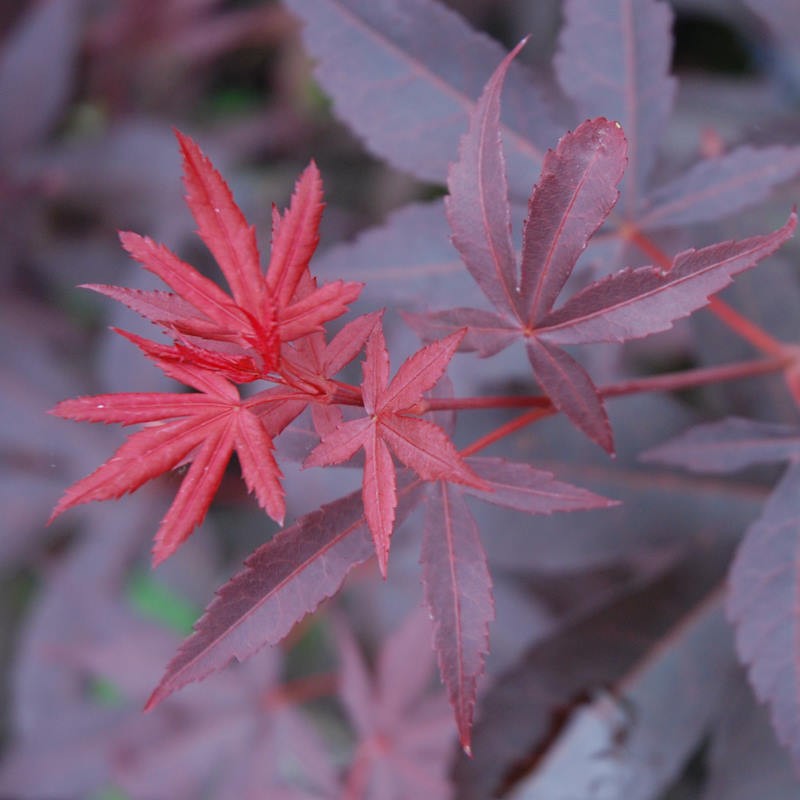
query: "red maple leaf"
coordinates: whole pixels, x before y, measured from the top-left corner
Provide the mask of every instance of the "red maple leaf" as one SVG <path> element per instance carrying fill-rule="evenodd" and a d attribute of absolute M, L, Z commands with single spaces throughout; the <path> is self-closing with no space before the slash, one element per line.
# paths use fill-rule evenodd
<path fill-rule="evenodd" d="M 266 274 L 261 270 L 254 229 L 248 225 L 224 180 L 192 140 L 176 132 L 183 156 L 187 199 L 201 237 L 214 255 L 231 289 L 230 295 L 162 245 L 132 233 L 121 233 L 122 245 L 148 270 L 161 277 L 174 292 L 133 290 L 120 287 L 91 285 L 92 289 L 117 299 L 167 330 L 175 341 L 163 345 L 119 330 L 170 376 L 200 393 L 127 393 L 78 398 L 60 403 L 51 413 L 70 419 L 123 424 L 146 423 L 150 426 L 133 434 L 105 464 L 69 488 L 54 509 L 51 520 L 69 508 L 89 501 L 117 498 L 170 469 L 191 462 L 180 489 L 156 535 L 153 560 L 157 564 L 173 553 L 205 516 L 233 452 L 237 452 L 248 489 L 254 493 L 261 507 L 281 525 L 285 514 L 281 474 L 273 455 L 273 438 L 311 401 L 326 403 L 338 385 L 331 377 L 359 352 L 374 320 L 360 318 L 344 328 L 330 354 L 325 355 L 324 323 L 341 315 L 360 292 L 361 284 L 336 281 L 319 288 L 307 267 L 318 241 L 317 231 L 323 207 L 321 178 L 313 161 L 298 180 L 289 210 L 282 217 L 274 208 L 272 253 Z M 262 378 L 281 384 L 242 400 L 234 383 L 246 383 Z"/>
<path fill-rule="evenodd" d="M 313 160 L 298 179 L 289 209 L 281 216 L 274 207 L 271 257 L 266 273 L 262 272 L 254 228 L 248 224 L 224 180 L 193 140 L 176 131 L 183 158 L 187 202 L 198 226 L 198 232 L 216 260 L 231 290 L 231 296 L 167 248 L 133 232 L 119 234 L 124 248 L 149 271 L 161 278 L 174 292 L 132 290 L 121 287 L 90 284 L 86 287 L 121 301 L 146 318 L 164 327 L 176 341 L 172 348 L 160 351 L 160 358 L 207 367 L 240 383 L 268 377 L 280 369 L 281 345 L 320 330 L 325 323 L 342 315 L 358 296 L 363 284 L 338 280 L 318 288 L 309 275 L 308 266 L 318 242 L 318 228 L 323 208 L 321 176 Z"/>
<path fill-rule="evenodd" d="M 129 424 L 148 423 L 147 427 L 135 433 L 98 469 L 69 487 L 53 511 L 50 521 L 66 510 L 83 503 L 120 497 L 170 469 L 191 461 L 178 493 L 156 533 L 153 554 L 154 566 L 163 561 L 183 543 L 205 516 L 233 452 L 237 453 L 246 484 L 264 510 L 279 523 L 283 522 L 285 509 L 280 470 L 273 456 L 273 437 L 297 412 L 291 407 L 283 420 L 280 415 L 264 416 L 256 412 L 268 393 L 276 409 L 281 407 L 283 389 L 271 389 L 242 401 L 235 386 L 225 378 L 190 365 L 165 364 L 165 371 L 198 391 L 194 393 L 120 393 L 83 397 L 62 401 L 50 412 L 58 416 L 80 421 Z"/>
<path fill-rule="evenodd" d="M 362 384 L 363 402 L 366 415 L 343 423 L 327 434 L 307 458 L 304 466 L 321 466 L 345 462 L 363 447 L 365 454 L 362 494 L 366 519 L 373 537 L 381 573 L 385 576 L 397 501 L 396 476 L 392 453 L 425 480 L 445 480 L 485 488 L 484 482 L 468 467 L 443 429 L 433 423 L 420 419 L 416 407 L 425 392 L 439 381 L 464 334 L 458 332 L 422 348 L 405 361 L 393 379 L 389 382 L 389 359 L 382 327 L 378 323 L 367 341 Z"/>

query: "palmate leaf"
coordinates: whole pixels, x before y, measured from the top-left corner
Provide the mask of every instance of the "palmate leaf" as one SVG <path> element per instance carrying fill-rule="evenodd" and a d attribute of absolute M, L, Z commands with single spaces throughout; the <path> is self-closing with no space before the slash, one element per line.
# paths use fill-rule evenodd
<path fill-rule="evenodd" d="M 430 621 L 418 610 L 414 610 L 385 641 L 378 655 L 375 674 L 371 674 L 353 636 L 345 625 L 336 625 L 340 665 L 340 696 L 356 731 L 357 745 L 345 783 L 344 797 L 390 800 L 401 797 L 423 796 L 432 800 L 447 800 L 453 793 L 447 774 L 448 757 L 452 746 L 452 724 L 443 692 L 429 690 L 434 661 L 430 645 Z"/>
<path fill-rule="evenodd" d="M 622 182 L 623 208 L 617 210 L 627 225 L 645 231 L 720 219 L 763 200 L 774 187 L 800 172 L 800 148 L 779 146 L 761 148 L 746 146 L 701 162 L 660 186 L 652 184 L 651 173 L 673 104 L 677 81 L 669 75 L 672 48 L 671 11 L 663 0 L 635 2 L 624 0 L 571 0 L 565 4 L 564 18 L 555 65 L 560 85 L 575 106 L 574 122 L 599 115 L 621 122 L 628 141 L 628 178 Z M 368 145 L 392 161 L 392 137 L 406 135 L 396 124 L 387 130 L 375 109 L 391 101 L 390 119 L 409 119 L 415 142 L 407 151 L 405 169 L 420 159 L 442 126 L 420 143 L 418 114 L 427 106 L 414 92 L 387 95 L 367 58 L 372 51 L 367 47 L 355 54 L 353 49 L 340 47 L 327 24 L 315 19 L 316 5 L 298 0 L 294 7 L 308 23 L 306 42 L 312 54 L 321 60 L 320 79 L 334 97 L 337 110 L 355 130 L 376 129 L 375 137 L 367 136 Z M 407 280 L 413 277 L 415 298 L 417 279 L 435 280 L 445 266 L 441 253 L 444 239 L 436 222 L 439 210 L 432 205 L 423 224 L 410 207 L 395 214 L 384 228 L 364 234 L 355 244 L 338 246 L 330 255 L 337 275 L 359 279 L 378 262 L 400 267 L 388 287 L 394 303 Z M 395 3 L 372 4 L 366 20 L 350 10 L 350 2 L 332 2 L 344 40 L 373 39 L 377 52 L 386 53 L 387 62 L 402 65 L 443 59 L 458 37 L 433 23 L 433 18 L 446 18 L 453 13 L 426 0 L 406 16 L 396 13 Z M 511 194 L 517 201 L 528 196 L 530 167 L 521 165 L 517 153 L 525 128 L 500 128 L 505 142 Z M 541 113 L 540 98 L 518 83 L 513 66 L 507 80 L 505 113 Z M 375 88 L 369 105 L 361 94 L 351 92 L 348 81 L 354 72 Z M 557 130 L 546 139 L 528 134 L 528 144 L 536 143 L 541 153 L 530 161 L 531 168 L 541 164 L 543 150 L 557 141 Z M 405 29 L 413 29 L 416 19 L 423 19 L 417 40 L 397 33 L 399 16 Z M 480 48 L 466 42 L 455 46 L 473 57 L 452 80 L 460 79 Z M 450 74 L 437 81 L 434 71 L 429 93 L 443 92 Z M 780 20 L 780 12 L 765 4 L 764 16 Z M 446 116 L 448 127 L 460 116 L 463 130 L 466 113 Z M 440 98 L 435 110 L 446 115 L 447 102 Z M 425 54 L 417 52 L 418 41 L 425 41 Z M 421 67 L 418 77 L 423 86 L 427 77 Z M 402 252 L 393 255 L 396 242 L 402 243 Z M 503 55 L 493 48 L 495 65 Z M 418 74 L 409 66 L 409 83 Z M 382 289 L 382 276 L 371 292 Z M 445 155 L 452 159 L 452 142 Z M 386 304 L 385 292 L 376 302 Z M 444 173 L 444 165 L 433 170 Z"/>
<path fill-rule="evenodd" d="M 273 210 L 273 250 L 266 272 L 262 272 L 254 228 L 247 223 L 223 178 L 193 140 L 176 131 L 183 158 L 187 202 L 198 226 L 198 232 L 214 256 L 233 294 L 229 294 L 162 245 L 129 231 L 119 234 L 124 248 L 146 269 L 159 277 L 175 292 L 137 292 L 119 287 L 90 284 L 85 286 L 121 302 L 165 329 L 176 339 L 172 350 L 162 349 L 159 354 L 163 360 L 188 361 L 226 374 L 237 383 L 270 377 L 280 366 L 280 345 L 322 330 L 325 323 L 342 315 L 361 292 L 361 284 L 337 280 L 319 288 L 309 275 L 309 263 L 318 242 L 318 229 L 323 209 L 321 176 L 313 160 L 298 179 L 290 206 L 282 216 Z"/>
<path fill-rule="evenodd" d="M 661 186 L 653 187 L 650 178 L 673 106 L 678 82 L 669 73 L 672 51 L 672 11 L 663 0 L 600 0 L 565 0 L 565 21 L 554 63 L 561 88 L 574 102 L 579 116 L 603 115 L 621 122 L 629 143 L 629 164 L 623 186 L 622 215 L 642 231 L 721 219 L 762 201 L 774 187 L 800 173 L 800 148 L 779 146 L 760 148 L 745 146 L 698 163 Z M 753 1 L 753 10 L 771 22 L 780 18 L 780 33 L 784 33 L 793 22 L 790 14 L 779 12 L 780 3 Z"/>
<path fill-rule="evenodd" d="M 177 689 L 220 670 L 233 660 L 244 660 L 268 644 L 277 644 L 299 620 L 336 592 L 349 571 L 375 553 L 360 494 L 356 492 L 326 505 L 302 518 L 253 552 L 245 562 L 244 569 L 217 591 L 217 595 L 196 625 L 194 633 L 184 642 L 149 699 L 147 707 L 152 708 Z M 402 482 L 398 494 L 397 517 L 401 521 L 416 503 L 418 486 Z"/>
<path fill-rule="evenodd" d="M 664 572 L 655 573 L 620 596 L 609 597 L 533 645 L 514 667 L 499 676 L 483 698 L 473 738 L 474 759 L 461 758 L 454 769 L 459 797 L 475 800 L 501 795 L 510 788 L 507 781 L 521 776 L 514 768 L 534 764 L 540 768 L 558 760 L 562 733 L 565 743 L 563 749 L 574 769 L 534 796 L 558 798 L 561 785 L 577 786 L 584 775 L 601 773 L 648 785 L 650 790 L 630 797 L 653 797 L 678 771 L 700 739 L 722 696 L 719 675 L 735 662 L 720 611 L 719 585 L 723 578 L 730 548 L 702 548 Z M 572 718 L 589 735 L 569 739 Z M 610 797 L 627 797 L 624 783 Z M 636 699 L 632 704 L 625 701 L 630 691 Z M 635 746 L 629 754 L 625 747 L 627 740 Z M 663 735 L 665 724 L 674 735 Z M 618 774 L 618 763 L 629 767 Z M 566 796 L 585 797 L 585 791 Z"/>
<path fill-rule="evenodd" d="M 750 679 L 760 700 L 769 704 L 773 723 L 779 740 L 789 751 L 796 765 L 800 764 L 800 628 L 795 608 L 800 585 L 798 523 L 800 515 L 800 431 L 795 427 L 732 418 L 721 422 L 697 427 L 671 441 L 650 450 L 642 456 L 646 460 L 684 466 L 692 470 L 727 473 L 757 463 L 789 460 L 790 465 L 770 495 L 758 520 L 749 527 L 736 556 L 729 578 L 728 613 L 735 626 L 737 650 L 742 661 L 747 665 Z"/>
<path fill-rule="evenodd" d="M 365 458 L 362 495 L 365 513 L 374 541 L 380 569 L 385 577 L 397 501 L 396 478 L 392 453 L 426 481 L 443 479 L 479 486 L 484 485 L 464 462 L 447 435 L 441 428 L 415 415 L 415 408 L 427 390 L 431 389 L 441 378 L 461 339 L 460 332 L 424 347 L 406 360 L 393 378 L 389 381 L 389 359 L 382 327 L 378 323 L 367 340 L 362 387 L 365 416 L 343 423 L 326 435 L 305 461 L 305 466 L 320 466 L 341 463 L 348 460 L 360 449 L 364 448 Z"/>
<path fill-rule="evenodd" d="M 425 181 L 443 182 L 459 138 L 482 86 L 504 53 L 497 43 L 470 28 L 457 13 L 432 0 L 289 0 L 285 4 L 302 19 L 304 41 L 318 64 L 316 75 L 324 90 L 333 98 L 335 111 L 346 120 L 376 154 Z M 512 169 L 512 192 L 519 197 L 526 196 L 530 176 L 558 132 L 541 92 L 519 66 L 511 74 L 509 90 L 514 99 L 503 121 Z"/>
<path fill-rule="evenodd" d="M 285 511 L 281 474 L 273 455 L 272 437 L 279 431 L 269 431 L 262 420 L 239 397 L 237 389 L 225 379 L 188 366 L 172 368 L 173 375 L 198 389 L 199 394 L 135 393 L 85 397 L 64 401 L 56 406 L 51 413 L 69 419 L 110 423 L 158 423 L 132 434 L 105 464 L 69 488 L 54 509 L 50 520 L 76 505 L 96 500 L 115 498 L 136 490 L 148 481 L 188 460 L 192 463 L 170 508 L 156 532 L 153 560 L 156 565 L 174 552 L 206 515 L 232 454 L 237 452 L 248 489 L 253 491 L 261 507 L 281 524 Z"/>
<path fill-rule="evenodd" d="M 497 311 L 457 309 L 427 316 L 407 315 L 409 322 L 427 338 L 452 326 L 477 325 L 466 334 L 464 348 L 476 349 L 483 355 L 494 354 L 516 339 L 523 340 L 534 374 L 556 408 L 606 451 L 613 452 L 613 438 L 603 403 L 588 373 L 560 347 L 569 344 L 630 340 L 668 329 L 676 321 L 704 305 L 736 275 L 769 256 L 795 232 L 796 214 L 778 231 L 737 242 L 726 242 L 677 255 L 668 271 L 657 266 L 623 270 L 592 284 L 553 310 L 554 305 L 588 242 L 613 209 L 626 162 L 626 141 L 619 124 L 601 118 L 585 122 L 559 140 L 557 147 L 545 155 L 540 179 L 532 193 L 524 226 L 522 254 L 518 271 L 509 233 L 510 208 L 505 187 L 499 126 L 499 101 L 505 75 L 521 44 L 502 61 L 487 85 L 472 115 L 469 132 L 462 138 L 458 160 L 451 168 L 446 209 L 455 245 L 473 277 Z"/>
<path fill-rule="evenodd" d="M 615 502 L 554 479 L 550 473 L 522 464 L 491 458 L 470 457 L 466 463 L 486 483 L 483 489 L 438 481 L 430 490 L 427 497 L 425 526 L 421 554 L 426 601 L 433 620 L 440 672 L 454 710 L 462 747 L 469 755 L 478 681 L 482 674 L 489 647 L 489 625 L 494 617 L 491 578 L 477 525 L 463 495 L 468 494 L 497 505 L 534 514 L 611 507 Z"/>
<path fill-rule="evenodd" d="M 629 215 L 637 208 L 652 167 L 661 137 L 670 115 L 677 84 L 670 76 L 672 14 L 668 5 L 660 0 L 599 0 L 565 0 L 566 23 L 561 33 L 558 53 L 554 61 L 559 81 L 564 90 L 576 103 L 579 114 L 590 116 L 604 115 L 620 122 L 629 140 L 628 158 L 623 205 Z"/>

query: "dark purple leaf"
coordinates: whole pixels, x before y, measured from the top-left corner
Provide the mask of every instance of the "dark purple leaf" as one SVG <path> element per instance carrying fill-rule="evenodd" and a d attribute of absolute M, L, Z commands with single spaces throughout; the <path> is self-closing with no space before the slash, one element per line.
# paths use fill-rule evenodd
<path fill-rule="evenodd" d="M 277 644 L 297 622 L 338 589 L 350 569 L 370 557 L 374 549 L 363 514 L 359 493 L 353 493 L 306 516 L 252 553 L 245 562 L 245 568 L 218 590 L 217 595 L 195 627 L 195 632 L 183 644 L 148 702 L 151 708 L 177 689 L 223 668 L 233 659 L 244 660 L 268 644 Z"/>
<path fill-rule="evenodd" d="M 800 590 L 798 523 L 800 516 L 800 466 L 792 463 L 767 502 L 759 520 L 750 526 L 738 551 L 731 572 L 729 582 L 728 612 L 736 627 L 736 644 L 740 658 L 747 666 L 750 679 L 760 700 L 769 704 L 772 720 L 779 741 L 789 750 L 796 767 L 800 764 L 800 625 L 796 611 L 798 594 Z"/>
<path fill-rule="evenodd" d="M 711 296 L 730 284 L 733 276 L 756 265 L 775 251 L 793 235 L 797 222 L 796 214 L 792 213 L 784 226 L 770 234 L 717 244 L 698 250 L 688 250 L 674 257 L 672 268 L 667 272 L 655 267 L 621 270 L 591 285 L 571 298 L 562 306 L 543 319 L 537 334 L 553 344 L 573 344 L 591 342 L 619 342 L 644 336 L 669 329 L 675 321 L 706 305 Z"/>
<path fill-rule="evenodd" d="M 683 434 L 663 444 L 647 450 L 641 457 L 643 461 L 679 466 L 699 472 L 729 473 L 759 463 L 793 460 L 800 456 L 800 431 L 797 427 L 731 417 L 719 422 L 696 426 Z"/>
<path fill-rule="evenodd" d="M 617 186 L 625 170 L 627 146 L 625 136 L 619 125 L 610 124 L 603 119 L 583 123 L 571 133 L 562 137 L 555 150 L 550 150 L 545 157 L 540 177 L 530 199 L 523 234 L 521 265 L 520 308 L 524 319 L 532 326 L 536 326 L 552 307 L 591 237 L 608 217 L 619 196 Z"/>
<path fill-rule="evenodd" d="M 246 560 L 244 569 L 223 586 L 196 625 L 194 633 L 183 643 L 148 702 L 151 708 L 177 689 L 223 668 L 233 659 L 242 661 L 269 644 L 277 644 L 299 620 L 336 592 L 349 571 L 375 552 L 364 515 L 359 491 L 324 506 L 304 517 L 252 553 Z M 407 487 L 399 488 L 398 521 L 402 519 L 414 504 L 415 492 Z"/>
<path fill-rule="evenodd" d="M 609 453 L 613 452 L 614 447 L 611 427 L 601 399 L 590 377 L 581 365 L 563 350 L 537 338 L 530 338 L 526 343 L 526 350 L 532 367 L 539 383 L 556 408 L 567 416 L 572 423 Z"/>
<path fill-rule="evenodd" d="M 684 174 L 661 186 L 648 197 L 647 209 L 637 220 L 638 226 L 650 230 L 716 220 L 762 202 L 777 185 L 794 177 L 800 170 L 800 148 L 777 146 L 758 149 L 744 145 L 729 153 L 700 162 Z"/>
<path fill-rule="evenodd" d="M 570 710 L 579 710 L 587 700 L 611 701 L 611 720 L 626 721 L 619 729 L 624 754 L 625 735 L 645 736 L 675 749 L 673 753 L 686 755 L 686 742 L 661 737 L 659 712 L 651 717 L 653 705 L 676 700 L 662 682 L 678 680 L 684 696 L 679 717 L 691 706 L 695 696 L 701 697 L 708 683 L 713 687 L 718 679 L 717 673 L 703 674 L 703 652 L 698 663 L 688 662 L 696 679 L 680 685 L 681 671 L 687 664 L 680 649 L 684 642 L 672 630 L 713 589 L 722 576 L 726 563 L 725 552 L 695 554 L 672 571 L 630 591 L 629 595 L 593 610 L 573 625 L 556 631 L 555 635 L 535 645 L 513 669 L 499 676 L 483 700 L 473 738 L 474 759 L 460 759 L 455 772 L 459 796 L 467 800 L 488 798 L 521 776 L 520 768 L 544 765 L 555 735 L 560 732 Z M 626 707 L 625 697 L 638 680 L 642 680 L 642 697 Z M 726 635 L 724 627 L 715 624 L 713 614 L 709 622 L 716 641 Z M 661 664 L 654 662 L 654 670 L 648 676 L 645 658 L 657 658 L 660 652 Z M 641 703 L 646 719 L 638 732 L 637 710 Z M 684 718 L 692 728 L 692 714 Z M 603 757 L 595 747 L 591 756 Z M 691 631 L 691 615 L 685 623 Z"/>
<path fill-rule="evenodd" d="M 353 242 L 342 243 L 326 250 L 315 260 L 316 270 L 328 280 L 342 278 L 366 283 L 359 302 L 369 301 L 371 310 L 386 303 L 387 297 L 391 298 L 393 307 L 419 306 L 420 296 L 433 299 L 452 292 L 463 302 L 478 302 L 479 294 L 452 245 L 442 202 L 409 205 L 391 215 L 385 225 L 365 231 Z"/>
<path fill-rule="evenodd" d="M 477 694 L 477 683 L 484 670 L 484 664 L 489 644 L 489 625 L 494 616 L 490 574 L 476 524 L 459 488 L 439 482 L 428 497 L 425 530 L 421 554 L 426 601 L 434 622 L 435 640 L 440 672 L 454 710 L 461 743 L 466 752 L 470 753 L 470 735 Z"/>
<path fill-rule="evenodd" d="M 400 628 L 387 639 L 378 658 L 378 671 L 374 678 L 370 675 L 350 633 L 343 626 L 339 633 L 344 700 L 356 723 L 359 739 L 346 782 L 344 797 L 368 797 L 377 800 L 394 800 L 401 797 L 423 796 L 432 800 L 450 800 L 452 789 L 446 773 L 448 757 L 452 748 L 452 720 L 443 691 L 422 692 L 424 669 L 430 675 L 434 667 L 433 653 L 430 647 L 430 623 L 426 615 L 417 610 L 407 617 Z M 421 662 L 411 668 L 412 679 L 392 680 L 409 666 L 410 657 Z M 414 645 L 422 649 L 409 653 L 406 645 Z"/>
<path fill-rule="evenodd" d="M 452 241 L 477 284 L 501 314 L 513 317 L 518 315 L 518 280 L 516 258 L 511 237 L 511 221 L 506 170 L 500 131 L 500 98 L 506 74 L 512 62 L 524 43 L 520 43 L 499 65 L 486 85 L 470 118 L 469 130 L 460 140 L 457 161 L 452 164 L 448 173 L 449 196 L 445 200 L 445 207 L 452 234 Z"/>
<path fill-rule="evenodd" d="M 486 502 L 533 514 L 546 514 L 595 508 L 607 508 L 618 503 L 590 492 L 555 479 L 551 473 L 537 469 L 527 464 L 513 462 L 498 458 L 472 457 L 467 459 L 467 464 L 490 486 L 490 491 L 483 491 L 464 486 L 464 491 Z"/>
<path fill-rule="evenodd" d="M 333 97 L 336 110 L 365 141 L 368 147 L 391 163 L 427 181 L 443 182 L 468 116 L 486 80 L 505 53 L 498 44 L 469 28 L 462 18 L 442 4 L 427 0 L 287 0 L 287 6 L 305 22 L 304 39 L 318 65 L 316 74 L 323 88 Z M 517 67 L 510 76 L 508 114 L 504 130 L 515 195 L 525 196 L 544 151 L 557 136 L 546 105 L 524 69 Z"/>
<path fill-rule="evenodd" d="M 436 340 L 460 330 L 467 329 L 459 348 L 463 352 L 475 351 L 482 357 L 489 357 L 502 351 L 520 336 L 519 328 L 502 316 L 493 312 L 469 308 L 457 308 L 442 311 L 418 314 L 407 312 L 402 314 L 404 320 L 426 341 Z"/>
<path fill-rule="evenodd" d="M 627 175 L 623 189 L 625 213 L 630 216 L 636 214 L 672 107 L 676 83 L 669 75 L 672 44 L 670 35 L 672 16 L 669 6 L 659 0 L 567 0 L 565 4 L 566 23 L 561 32 L 555 63 L 558 78 L 565 91 L 575 102 L 580 116 L 603 116 L 621 123 L 629 142 Z"/>

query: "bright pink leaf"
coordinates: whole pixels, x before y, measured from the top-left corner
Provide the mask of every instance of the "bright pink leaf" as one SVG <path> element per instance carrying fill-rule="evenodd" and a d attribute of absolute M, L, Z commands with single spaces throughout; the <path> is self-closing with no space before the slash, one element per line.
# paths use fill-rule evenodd
<path fill-rule="evenodd" d="M 405 361 L 393 379 L 389 381 L 389 359 L 381 324 L 376 324 L 367 342 L 362 385 L 364 409 L 368 416 L 345 422 L 326 435 L 305 461 L 305 466 L 322 466 L 346 461 L 362 446 L 365 454 L 362 496 L 366 517 L 373 535 L 381 574 L 386 575 L 390 538 L 393 531 L 396 501 L 396 477 L 392 453 L 426 480 L 442 479 L 479 486 L 485 486 L 464 462 L 444 431 L 437 426 L 414 416 L 414 408 L 422 399 L 422 395 L 441 378 L 462 336 L 461 332 L 424 347 Z"/>
<path fill-rule="evenodd" d="M 287 306 L 294 296 L 297 286 L 313 255 L 319 241 L 318 229 L 324 207 L 320 174 L 315 163 L 311 161 L 296 183 L 290 206 L 274 228 L 267 287 L 280 306 Z"/>
<path fill-rule="evenodd" d="M 257 318 L 261 315 L 265 289 L 254 228 L 248 225 L 224 180 L 193 140 L 176 130 L 176 134 L 183 157 L 186 200 L 198 226 L 198 231 L 226 278 L 236 304 Z"/>
<path fill-rule="evenodd" d="M 66 418 L 127 424 L 152 423 L 147 427 L 132 434 L 107 462 L 92 473 L 69 487 L 53 511 L 51 520 L 68 509 L 86 502 L 116 498 L 140 488 L 144 483 L 188 461 L 192 462 L 171 505 L 155 536 L 154 563 L 159 563 L 173 553 L 205 517 L 233 451 L 238 453 L 248 489 L 254 492 L 259 505 L 281 524 L 285 513 L 280 471 L 274 459 L 271 433 L 265 425 L 266 419 L 255 416 L 258 398 L 240 402 L 237 389 L 223 378 L 187 365 L 167 365 L 175 377 L 198 389 L 198 394 L 138 394 L 101 395 L 62 401 L 51 412 Z M 270 420 L 285 424 L 301 410 L 292 408 L 289 414 Z M 282 402 L 274 392 L 269 396 L 274 404 Z"/>

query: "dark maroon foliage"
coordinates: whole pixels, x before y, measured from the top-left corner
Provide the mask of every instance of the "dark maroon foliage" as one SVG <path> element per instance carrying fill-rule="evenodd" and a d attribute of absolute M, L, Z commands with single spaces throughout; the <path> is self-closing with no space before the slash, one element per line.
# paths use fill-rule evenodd
<path fill-rule="evenodd" d="M 8 710 L 1 722 L 0 795 L 14 798 L 356 800 L 543 798 L 795 798 L 800 790 L 800 503 L 800 343 L 795 242 L 800 31 L 791 2 L 695 3 L 687 21 L 665 0 L 543 0 L 534 4 L 419 0 L 289 0 L 248 4 L 177 0 L 156 4 L 37 0 L 0 9 L 0 277 L 3 281 L 0 464 L 4 521 L 1 631 Z M 727 26 L 753 52 L 748 80 L 680 70 L 685 25 Z M 361 142 L 337 128 L 311 79 L 311 69 L 333 112 Z M 478 28 L 505 32 L 509 51 Z M 704 58 L 720 45 L 705 32 Z"/>

